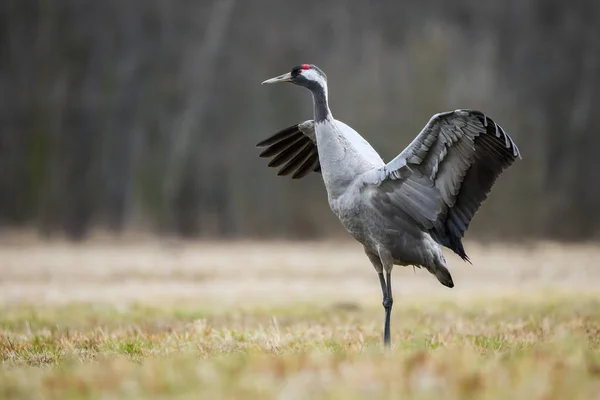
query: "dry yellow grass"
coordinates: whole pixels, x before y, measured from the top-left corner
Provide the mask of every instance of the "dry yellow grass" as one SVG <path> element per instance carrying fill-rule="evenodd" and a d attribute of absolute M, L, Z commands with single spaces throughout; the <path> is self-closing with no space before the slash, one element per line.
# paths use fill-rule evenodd
<path fill-rule="evenodd" d="M 600 269 L 596 268 L 600 253 L 599 247 L 538 244 L 532 247 L 467 245 L 474 267 L 447 255 L 457 287 L 447 290 L 425 271 L 399 268 L 394 272 L 395 302 L 392 320 L 393 351 L 386 353 L 381 348 L 383 314 L 377 278 L 358 245 L 351 243 L 299 244 L 145 243 L 96 242 L 79 246 L 4 241 L 0 246 L 0 398 L 268 398 L 291 399 L 320 398 L 344 399 L 369 398 L 600 399 Z"/>

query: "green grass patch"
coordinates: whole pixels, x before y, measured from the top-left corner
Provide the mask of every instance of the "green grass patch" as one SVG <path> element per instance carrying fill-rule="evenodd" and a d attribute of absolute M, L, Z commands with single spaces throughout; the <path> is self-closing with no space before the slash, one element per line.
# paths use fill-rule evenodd
<path fill-rule="evenodd" d="M 537 296 L 462 299 L 454 302 L 443 300 L 397 302 L 392 315 L 392 351 L 386 352 L 381 349 L 383 310 L 379 305 L 344 307 L 334 304 L 292 304 L 285 306 L 207 310 L 192 304 L 167 305 L 160 307 L 133 305 L 122 307 L 94 304 L 71 304 L 53 307 L 14 306 L 0 310 L 0 398 L 109 398 L 303 398 L 343 399 L 382 398 L 452 399 L 469 398 L 500 399 L 587 399 L 600 394 L 600 301 L 594 296 L 541 293 Z"/>

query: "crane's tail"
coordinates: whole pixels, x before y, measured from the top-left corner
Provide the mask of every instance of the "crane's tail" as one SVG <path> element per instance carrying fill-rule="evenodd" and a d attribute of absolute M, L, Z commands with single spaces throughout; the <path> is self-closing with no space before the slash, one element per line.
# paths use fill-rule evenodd
<path fill-rule="evenodd" d="M 439 253 L 437 255 L 434 260 L 433 265 L 428 266 L 427 268 L 429 272 L 436 276 L 436 277 L 440 283 L 447 287 L 452 288 L 454 287 L 453 279 L 448 268 L 444 257 L 440 249 Z"/>
<path fill-rule="evenodd" d="M 438 267 L 434 273 L 436 277 L 440 283 L 447 287 L 452 288 L 454 287 L 454 285 L 452 277 L 450 273 L 446 267 Z"/>

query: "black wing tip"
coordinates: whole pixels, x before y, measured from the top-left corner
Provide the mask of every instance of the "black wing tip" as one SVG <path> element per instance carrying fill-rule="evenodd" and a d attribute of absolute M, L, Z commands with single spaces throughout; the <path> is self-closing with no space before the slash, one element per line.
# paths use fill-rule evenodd
<path fill-rule="evenodd" d="M 459 246 L 458 248 L 452 248 L 452 249 L 462 260 L 471 264 L 472 264 L 469 257 L 468 256 L 465 251 L 461 240 L 458 240 Z"/>
<path fill-rule="evenodd" d="M 287 138 L 289 136 L 300 132 L 299 128 L 299 124 L 295 124 L 279 131 L 265 139 L 259 142 L 254 146 L 258 148 L 269 146 Z"/>
<path fill-rule="evenodd" d="M 321 172 L 321 168 L 316 151 L 316 145 L 312 144 L 312 139 L 305 134 L 300 128 L 300 124 L 294 124 L 257 143 L 255 146 L 259 148 L 267 147 L 259 153 L 258 157 L 263 158 L 272 158 L 267 166 L 270 168 L 277 168 L 283 166 L 277 173 L 277 176 L 287 176 L 292 174 L 292 179 L 299 179 L 305 177 L 311 172 Z"/>
<path fill-rule="evenodd" d="M 487 133 L 499 137 L 502 135 L 506 143 L 506 148 L 511 150 L 513 160 L 520 159 L 522 160 L 522 156 L 519 149 L 514 141 L 507 132 L 490 117 L 482 111 L 471 109 L 459 109 L 454 111 L 461 114 L 466 113 L 472 116 L 477 117 L 480 122 L 486 130 Z"/>
<path fill-rule="evenodd" d="M 260 158 L 267 158 L 271 157 L 270 152 L 270 148 L 268 148 L 260 152 L 258 156 Z"/>
<path fill-rule="evenodd" d="M 297 169 L 292 176 L 292 179 L 298 179 L 302 178 L 311 173 L 319 162 L 318 155 L 317 151 L 313 147 L 306 158 L 302 163 Z"/>
<path fill-rule="evenodd" d="M 454 231 L 448 228 L 447 221 L 446 224 L 446 239 L 441 244 L 450 249 L 456 254 L 464 261 L 468 262 L 472 264 L 464 248 L 462 241 L 462 233 Z"/>
<path fill-rule="evenodd" d="M 288 175 L 299 170 L 303 166 L 305 161 L 311 156 L 311 148 L 310 139 L 308 139 L 308 143 L 305 143 L 295 154 L 283 167 L 278 173 L 278 175 Z"/>
<path fill-rule="evenodd" d="M 268 166 L 271 167 L 271 166 L 278 167 L 285 164 L 290 162 L 290 160 L 295 160 L 301 152 L 303 152 L 306 147 L 310 145 L 310 139 L 306 137 L 302 137 L 291 144 L 284 149 L 283 149 L 269 162 Z"/>
<path fill-rule="evenodd" d="M 273 143 L 268 142 L 277 134 L 274 135 L 259 142 L 254 146 L 258 148 L 269 146 Z"/>
<path fill-rule="evenodd" d="M 279 155 L 279 154 L 283 153 L 288 149 L 292 148 L 296 143 L 305 139 L 306 137 L 300 132 L 294 132 L 288 135 L 283 139 L 272 144 L 271 144 L 259 154 L 259 158 L 267 158 Z"/>

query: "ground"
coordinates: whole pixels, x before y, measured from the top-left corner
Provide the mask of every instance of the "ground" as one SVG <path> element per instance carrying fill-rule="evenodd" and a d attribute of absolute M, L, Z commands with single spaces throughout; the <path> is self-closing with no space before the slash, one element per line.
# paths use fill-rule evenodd
<path fill-rule="evenodd" d="M 593 245 L 569 246 L 541 243 L 524 246 L 465 244 L 474 266 L 447 252 L 456 287 L 444 288 L 429 272 L 396 266 L 393 275 L 395 301 L 392 318 L 392 350 L 382 351 L 383 310 L 377 276 L 358 244 L 350 242 L 306 243 L 188 243 L 153 240 L 131 241 L 100 240 L 77 245 L 63 243 L 0 239 L 0 398 L 124 398 L 363 399 L 385 398 L 446 399 L 600 399 L 600 247 Z"/>

